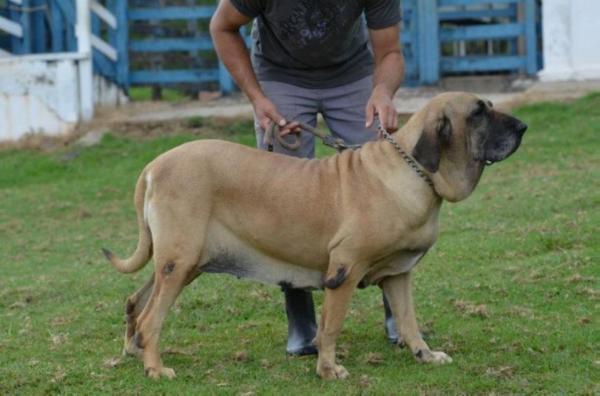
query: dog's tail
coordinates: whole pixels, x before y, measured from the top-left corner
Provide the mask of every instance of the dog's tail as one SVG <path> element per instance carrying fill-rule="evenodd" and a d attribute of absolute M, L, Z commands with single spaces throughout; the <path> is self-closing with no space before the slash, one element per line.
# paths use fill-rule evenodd
<path fill-rule="evenodd" d="M 126 259 L 121 259 L 114 254 L 109 249 L 101 248 L 104 255 L 119 272 L 126 273 L 132 273 L 137 271 L 144 267 L 151 258 L 153 248 L 151 232 L 145 217 L 145 204 L 149 196 L 148 192 L 147 173 L 145 169 L 137 180 L 134 199 L 137 215 L 139 233 L 138 240 L 138 244 L 136 249 L 132 256 Z"/>

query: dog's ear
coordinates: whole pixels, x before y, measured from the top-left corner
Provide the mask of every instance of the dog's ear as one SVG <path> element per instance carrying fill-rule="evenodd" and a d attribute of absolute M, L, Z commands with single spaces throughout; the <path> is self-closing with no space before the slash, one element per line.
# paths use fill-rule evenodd
<path fill-rule="evenodd" d="M 419 139 L 412 152 L 412 156 L 429 172 L 434 173 L 438 170 L 443 145 L 447 144 L 450 140 L 452 133 L 452 126 L 450 120 L 444 115 L 432 117 L 426 121 L 423 131 Z"/>

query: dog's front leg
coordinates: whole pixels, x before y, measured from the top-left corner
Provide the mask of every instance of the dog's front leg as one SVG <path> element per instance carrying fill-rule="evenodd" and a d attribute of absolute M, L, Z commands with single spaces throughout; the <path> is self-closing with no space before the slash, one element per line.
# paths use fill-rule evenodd
<path fill-rule="evenodd" d="M 410 280 L 410 272 L 386 278 L 382 281 L 382 286 L 385 294 L 390 304 L 393 314 L 396 319 L 396 324 L 404 341 L 408 346 L 418 362 L 428 363 L 443 364 L 452 362 L 452 358 L 443 352 L 431 351 L 429 347 L 422 338 L 419 330 L 413 305 Z"/>
<path fill-rule="evenodd" d="M 336 341 L 341 331 L 342 327 L 348 308 L 352 294 L 361 278 L 361 275 L 355 270 L 350 270 L 341 276 L 339 271 L 335 272 L 335 282 L 330 278 L 325 280 L 325 293 L 322 311 L 321 319 L 315 340 L 315 344 L 318 349 L 317 374 L 324 379 L 346 378 L 350 373 L 342 366 L 335 363 L 335 353 Z M 345 269 L 345 266 L 333 267 Z"/>
<path fill-rule="evenodd" d="M 321 319 L 315 340 L 315 344 L 318 349 L 317 373 L 321 378 L 326 379 L 346 378 L 349 374 L 347 370 L 341 365 L 336 364 L 335 359 L 335 350 L 337 337 L 339 336 L 353 290 L 353 286 L 352 285 L 342 286 L 337 289 L 325 289 L 325 293 Z"/>

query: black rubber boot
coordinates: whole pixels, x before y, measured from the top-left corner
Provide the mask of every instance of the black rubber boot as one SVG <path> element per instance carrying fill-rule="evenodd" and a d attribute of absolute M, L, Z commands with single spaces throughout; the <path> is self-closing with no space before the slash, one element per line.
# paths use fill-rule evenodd
<path fill-rule="evenodd" d="M 313 341 L 316 335 L 317 327 L 315 316 L 314 304 L 312 296 L 312 292 L 306 290 L 287 288 L 282 287 L 285 297 L 286 312 L 288 321 L 288 338 L 286 350 L 289 355 L 301 356 L 308 355 L 315 355 L 318 353 Z"/>
<path fill-rule="evenodd" d="M 382 293 L 384 306 L 385 315 L 384 326 L 386 334 L 388 339 L 391 344 L 399 344 L 399 337 L 396 326 L 395 320 L 393 316 L 392 312 L 386 297 L 384 293 Z"/>

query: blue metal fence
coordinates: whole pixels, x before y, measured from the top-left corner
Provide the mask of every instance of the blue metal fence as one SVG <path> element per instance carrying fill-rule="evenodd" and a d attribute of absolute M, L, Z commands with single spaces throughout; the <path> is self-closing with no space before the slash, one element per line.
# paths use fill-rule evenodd
<path fill-rule="evenodd" d="M 533 75 L 540 69 L 540 55 L 538 45 L 538 33 L 539 5 L 536 0 L 403 0 L 403 35 L 402 39 L 406 61 L 407 80 L 415 84 L 435 84 L 444 76 L 448 75 L 497 72 L 509 72 Z M 472 53 L 468 52 L 469 44 L 480 44 L 486 51 Z"/>
<path fill-rule="evenodd" d="M 99 74 L 125 87 L 129 86 L 129 78 L 128 61 L 129 57 L 127 45 L 128 37 L 127 5 L 125 1 L 117 0 L 107 0 L 104 4 L 97 1 L 92 1 L 91 14 L 93 57 L 94 70 Z"/>
<path fill-rule="evenodd" d="M 75 34 L 76 16 L 76 0 L 10 0 L 5 3 L 5 7 L 0 9 L 0 31 L 11 35 L 10 43 L 6 40 L 0 42 L 0 48 L 5 52 L 17 55 L 44 53 L 76 52 L 78 48 Z M 90 16 L 92 25 L 92 40 L 94 73 L 100 74 L 124 87 L 128 87 L 128 56 L 127 39 L 128 35 L 127 6 L 126 1 L 118 0 L 91 0 Z"/>
<path fill-rule="evenodd" d="M 25 54 L 55 52 L 71 52 L 76 50 L 76 43 L 74 31 L 75 17 L 75 7 L 73 2 L 68 0 L 7 0 L 0 12 L 0 17 L 4 22 L 4 26 L 12 24 L 18 26 L 19 32 L 4 31 L 12 35 L 10 43 L 3 42 L 2 49 L 11 53 L 20 55 Z"/>
<path fill-rule="evenodd" d="M 160 70 L 131 68 L 130 73 L 130 84 L 135 85 L 197 83 L 218 83 L 221 92 L 228 93 L 234 90 L 234 82 L 222 63 L 214 61 L 214 65 L 201 67 Z M 207 30 L 199 36 L 189 37 L 159 37 L 153 36 L 140 39 L 133 39 L 129 41 L 129 49 L 133 57 L 137 53 L 172 53 L 178 51 L 186 52 L 197 51 L 204 51 L 214 54 L 214 49 L 212 41 Z M 194 7 L 159 7 L 133 8 L 129 9 L 128 20 L 132 23 L 143 21 L 155 21 L 159 22 L 185 20 L 204 21 L 206 26 L 215 10 L 216 6 L 198 6 Z M 241 31 L 245 36 L 245 28 Z"/>

